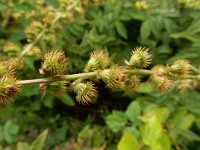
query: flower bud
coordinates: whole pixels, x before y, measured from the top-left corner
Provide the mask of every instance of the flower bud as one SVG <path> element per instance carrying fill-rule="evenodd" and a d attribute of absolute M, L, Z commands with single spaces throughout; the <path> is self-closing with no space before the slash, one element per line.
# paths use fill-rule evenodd
<path fill-rule="evenodd" d="M 9 53 L 14 53 L 16 56 L 16 52 L 17 54 L 20 50 L 19 44 L 18 46 L 16 43 L 12 42 L 8 42 L 4 45 L 3 50 L 4 52 Z"/>
<path fill-rule="evenodd" d="M 135 75 L 131 75 L 131 76 L 127 78 L 122 87 L 125 91 L 129 93 L 134 92 L 139 88 L 141 83 L 140 84 L 140 79 Z"/>
<path fill-rule="evenodd" d="M 125 61 L 126 64 L 132 67 L 141 68 L 145 68 L 150 64 L 152 60 L 151 61 L 151 56 L 148 51 L 148 49 L 140 47 L 137 48 L 136 48 L 132 51 L 132 55 L 128 63 L 128 61 Z"/>
<path fill-rule="evenodd" d="M 14 74 L 14 70 L 12 66 L 7 63 L 7 61 L 5 61 L 2 59 L 0 59 L 0 78 L 3 76 L 10 75 Z"/>
<path fill-rule="evenodd" d="M 104 70 L 99 70 L 98 73 L 98 77 L 104 81 L 110 89 L 111 88 L 117 88 L 119 87 L 125 82 L 126 78 L 125 74 L 124 73 L 125 70 L 121 67 L 120 67 L 117 65 L 113 65 L 110 69 Z"/>
<path fill-rule="evenodd" d="M 66 87 L 67 82 L 65 81 L 58 81 L 60 82 L 46 83 L 40 84 L 40 87 L 41 91 L 45 89 L 45 91 L 46 91 L 55 96 L 59 96 L 64 94 L 65 92 L 66 94 L 67 89 L 67 85 Z"/>
<path fill-rule="evenodd" d="M 42 55 L 42 53 L 40 48 L 36 46 L 34 46 L 30 49 L 32 50 L 29 50 L 26 54 L 26 56 L 31 56 L 35 58 L 36 59 L 40 59 Z M 29 46 L 30 45 L 28 44 L 23 47 L 25 48 Z"/>
<path fill-rule="evenodd" d="M 87 72 L 92 71 L 94 71 L 98 69 L 104 69 L 108 67 L 110 63 L 110 59 L 108 55 L 102 51 L 94 51 L 90 54 L 90 58 L 85 68 L 85 69 Z"/>
<path fill-rule="evenodd" d="M 156 86 L 156 89 L 160 92 L 166 92 L 170 90 L 172 86 L 172 81 L 168 79 L 168 77 L 164 75 L 159 75 L 155 74 L 151 76 L 150 76 L 149 80 L 153 82 L 152 83 Z"/>
<path fill-rule="evenodd" d="M 42 68 L 40 70 L 40 74 L 47 75 L 62 75 L 66 72 L 67 68 L 67 59 L 64 54 L 64 52 L 59 51 L 55 50 L 57 51 L 51 51 L 44 54 Z"/>
<path fill-rule="evenodd" d="M 170 68 L 170 71 L 173 73 L 180 75 L 187 75 L 191 69 L 191 66 L 187 60 L 183 59 L 177 59 Z"/>
<path fill-rule="evenodd" d="M 43 29 L 43 25 L 39 22 L 38 21 L 34 21 L 30 26 L 26 27 L 25 32 L 27 36 L 29 42 L 35 41 L 34 40 L 37 36 L 42 30 Z"/>
<path fill-rule="evenodd" d="M 8 63 L 10 66 L 11 67 L 15 69 L 16 70 L 22 70 L 26 68 L 26 66 L 25 62 L 23 58 L 13 57 L 9 59 L 8 58 Z"/>
<path fill-rule="evenodd" d="M 0 104 L 2 103 L 11 102 L 9 101 L 14 101 L 14 100 L 19 94 L 21 90 L 20 87 L 17 83 L 17 82 L 16 78 L 15 78 L 11 76 L 5 76 L 1 78 L 0 81 Z"/>
<path fill-rule="evenodd" d="M 186 80 L 182 80 L 176 84 L 176 88 L 178 91 L 189 90 L 194 90 L 196 87 L 197 89 L 198 83 L 196 80 L 188 79 L 184 79 Z"/>
<path fill-rule="evenodd" d="M 97 95 L 97 91 L 93 83 L 88 81 L 87 83 L 79 83 L 73 86 L 74 90 L 75 93 L 77 94 L 76 99 L 79 103 L 85 104 L 89 104 L 93 102 L 94 102 L 95 98 L 96 100 Z"/>
<path fill-rule="evenodd" d="M 170 67 L 161 65 L 157 65 L 155 66 L 151 69 L 151 70 L 155 72 L 156 74 L 163 75 L 168 74 L 169 70 L 169 68 Z"/>

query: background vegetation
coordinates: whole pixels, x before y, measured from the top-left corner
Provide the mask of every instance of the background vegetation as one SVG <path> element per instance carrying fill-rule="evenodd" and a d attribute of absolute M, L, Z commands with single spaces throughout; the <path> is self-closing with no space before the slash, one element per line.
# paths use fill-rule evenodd
<path fill-rule="evenodd" d="M 120 64 L 124 64 L 124 59 L 129 59 L 131 51 L 135 46 L 144 46 L 150 48 L 153 58 L 153 62 L 151 67 L 158 64 L 171 64 L 174 59 L 179 58 L 187 58 L 197 70 L 200 64 L 200 4 L 198 0 L 150 0 L 144 1 L 126 0 L 30 0 L 0 0 L 0 55 L 5 58 L 9 58 L 16 63 L 18 78 L 23 79 L 41 78 L 38 72 L 41 65 L 41 53 L 53 49 L 61 49 L 65 51 L 70 60 L 68 72 L 69 74 L 82 72 L 92 50 L 97 49 L 102 49 L 109 53 L 114 63 Z M 178 92 L 174 86 L 169 92 L 163 94 L 156 92 L 150 83 L 143 83 L 137 91 L 131 94 L 127 94 L 120 90 L 112 90 L 105 88 L 103 82 L 99 82 L 98 85 L 99 96 L 97 101 L 93 104 L 86 106 L 78 104 L 74 101 L 74 94 L 69 92 L 62 96 L 57 97 L 47 93 L 42 100 L 39 87 L 37 85 L 25 86 L 20 97 L 16 101 L 1 107 L 0 112 L 0 149 L 35 150 L 42 149 L 44 142 L 44 149 L 81 150 L 111 150 L 115 149 L 124 150 L 200 150 L 200 97 L 199 88 L 193 89 L 183 89 Z M 14 42 L 14 47 L 11 51 L 7 50 L 8 42 Z M 27 48 L 27 44 L 34 44 L 29 53 L 23 53 Z M 61 14 L 60 18 L 54 19 L 59 14 Z M 32 142 L 37 136 L 38 139 Z M 37 40 L 40 34 L 42 36 Z"/>

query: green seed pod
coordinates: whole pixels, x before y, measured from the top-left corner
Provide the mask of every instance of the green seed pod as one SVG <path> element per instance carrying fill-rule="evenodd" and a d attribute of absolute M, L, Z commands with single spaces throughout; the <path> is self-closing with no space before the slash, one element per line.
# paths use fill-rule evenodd
<path fill-rule="evenodd" d="M 35 41 L 34 40 L 42 30 L 43 29 L 43 25 L 39 22 L 38 21 L 34 21 L 30 26 L 26 27 L 25 32 L 27 36 L 29 42 Z"/>
<path fill-rule="evenodd" d="M 172 86 L 172 81 L 168 79 L 168 77 L 164 75 L 159 75 L 155 74 L 151 76 L 150 76 L 149 80 L 153 82 L 152 83 L 156 86 L 157 91 L 162 92 L 166 92 L 170 90 Z"/>
<path fill-rule="evenodd" d="M 151 56 L 148 51 L 148 49 L 140 47 L 137 48 L 136 48 L 132 51 L 132 55 L 128 63 L 128 61 L 125 61 L 126 64 L 132 67 L 141 68 L 146 68 L 150 64 L 152 60 L 151 61 Z"/>
<path fill-rule="evenodd" d="M 97 96 L 97 91 L 93 83 L 88 81 L 87 83 L 79 83 L 74 85 L 73 88 L 75 93 L 77 94 L 76 99 L 79 103 L 81 103 L 85 105 L 86 103 L 86 105 L 92 103 L 93 103 Z"/>
<path fill-rule="evenodd" d="M 108 55 L 102 51 L 94 51 L 90 54 L 90 58 L 85 68 L 85 70 L 86 72 L 98 70 L 96 69 L 104 69 L 108 67 L 110 63 L 110 59 Z"/>
<path fill-rule="evenodd" d="M 15 55 L 19 52 L 21 48 L 20 48 L 18 44 L 17 46 L 17 43 L 12 42 L 8 42 L 4 45 L 3 50 L 5 53 L 11 53 Z"/>
<path fill-rule="evenodd" d="M 151 70 L 158 74 L 163 75 L 170 73 L 169 72 L 169 68 L 170 67 L 161 65 L 158 65 L 154 66 Z"/>
<path fill-rule="evenodd" d="M 198 85 L 198 81 L 190 79 L 186 79 L 179 81 L 176 85 L 176 89 L 179 91 L 189 90 L 193 90 L 196 89 L 199 84 Z"/>
<path fill-rule="evenodd" d="M 111 88 L 117 88 L 121 86 L 122 86 L 126 79 L 126 77 L 124 73 L 125 70 L 121 67 L 120 67 L 117 65 L 113 65 L 110 69 L 104 70 L 99 70 L 98 73 L 98 77 L 104 81 L 110 89 Z"/>
<path fill-rule="evenodd" d="M 67 85 L 66 87 L 67 82 L 65 81 L 61 81 L 57 82 L 49 83 L 40 84 L 40 89 L 42 90 L 46 89 L 44 90 L 55 96 L 59 96 L 64 94 L 65 92 L 66 94 L 67 89 Z"/>
<path fill-rule="evenodd" d="M 29 56 L 30 56 L 36 59 L 37 60 L 41 58 L 42 54 L 42 52 L 40 48 L 36 46 L 34 46 L 30 49 L 32 50 L 30 50 L 24 55 Z M 23 47 L 25 48 L 29 46 L 30 45 L 28 44 Z"/>
<path fill-rule="evenodd" d="M 0 78 L 4 76 L 10 75 L 14 74 L 14 70 L 12 66 L 10 65 L 9 64 L 6 60 L 0 59 Z"/>
<path fill-rule="evenodd" d="M 47 75 L 62 75 L 66 72 L 67 68 L 67 59 L 64 54 L 64 52 L 59 51 L 55 50 L 53 51 L 51 51 L 44 54 L 42 68 L 40 70 L 40 74 Z"/>
<path fill-rule="evenodd" d="M 182 59 L 177 59 L 170 68 L 170 71 L 173 73 L 184 76 L 185 75 L 187 75 L 191 69 L 191 65 L 189 64 L 188 60 Z"/>
<path fill-rule="evenodd" d="M 127 78 L 122 87 L 124 90 L 125 91 L 129 93 L 134 92 L 139 88 L 141 83 L 139 78 L 135 75 L 131 75 L 131 76 Z"/>
<path fill-rule="evenodd" d="M 20 94 L 21 89 L 19 85 L 17 83 L 16 77 L 15 79 L 13 76 L 5 76 L 1 78 L 0 81 L 0 104 L 2 103 L 11 102 L 9 101 L 14 101 L 16 97 Z"/>

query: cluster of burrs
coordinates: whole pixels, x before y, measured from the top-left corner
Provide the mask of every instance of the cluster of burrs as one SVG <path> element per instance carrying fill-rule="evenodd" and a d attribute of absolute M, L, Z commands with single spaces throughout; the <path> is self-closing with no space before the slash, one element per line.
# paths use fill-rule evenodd
<path fill-rule="evenodd" d="M 149 76 L 148 81 L 154 84 L 157 91 L 162 92 L 166 92 L 171 89 L 174 82 L 172 81 L 177 81 L 176 86 L 178 90 L 187 89 L 193 89 L 197 86 L 200 79 L 200 74 L 191 74 L 191 69 L 192 67 L 188 61 L 184 59 L 178 59 L 174 61 L 172 65 L 159 65 L 155 66 L 151 69 L 143 69 L 149 67 L 152 60 L 151 55 L 148 49 L 140 47 L 133 49 L 129 62 L 126 59 L 124 66 L 120 66 L 116 64 L 111 64 L 111 60 L 108 55 L 108 54 L 101 50 L 91 52 L 89 60 L 86 65 L 83 73 L 67 75 L 67 71 L 68 59 L 62 51 L 57 50 L 49 51 L 43 55 L 43 60 L 41 68 L 39 71 L 44 78 L 39 79 L 27 80 L 23 80 L 17 81 L 15 77 L 13 67 L 9 68 L 8 64 L 3 61 L 0 62 L 0 75 L 1 79 L 0 84 L 0 103 L 8 102 L 9 101 L 14 100 L 17 95 L 19 95 L 21 85 L 26 84 L 33 84 L 37 83 L 40 84 L 40 88 L 44 95 L 47 91 L 48 92 L 56 96 L 60 96 L 68 91 L 73 90 L 77 94 L 76 98 L 77 102 L 84 104 L 89 104 L 95 101 L 97 97 L 98 93 L 97 89 L 90 79 L 96 81 L 101 80 L 105 83 L 108 88 L 119 88 L 123 90 L 128 93 L 135 92 L 140 86 L 143 80 L 143 76 Z"/>

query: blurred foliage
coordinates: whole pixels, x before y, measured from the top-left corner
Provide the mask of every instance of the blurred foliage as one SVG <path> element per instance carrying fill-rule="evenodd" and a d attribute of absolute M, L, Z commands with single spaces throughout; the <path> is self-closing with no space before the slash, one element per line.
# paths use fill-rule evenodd
<path fill-rule="evenodd" d="M 19 70 L 18 77 L 22 79 L 39 78 L 38 70 L 40 67 L 40 53 L 52 49 L 63 49 L 70 59 L 68 74 L 81 72 L 88 58 L 90 52 L 95 49 L 104 49 L 109 53 L 114 63 L 123 64 L 123 60 L 128 58 L 131 50 L 137 46 L 144 46 L 149 47 L 153 56 L 153 65 L 170 63 L 176 58 L 188 58 L 193 66 L 200 67 L 200 5 L 198 0 L 148 0 L 144 1 L 134 0 L 91 0 L 77 1 L 78 5 L 69 11 L 61 9 L 61 13 L 66 14 L 67 17 L 61 19 L 55 24 L 55 28 L 48 28 L 42 38 L 35 44 L 36 48 L 32 50 L 23 57 L 24 63 L 17 56 L 24 49 L 26 44 L 31 44 L 35 37 L 41 32 L 44 27 L 48 27 L 53 20 L 54 13 L 66 5 L 70 5 L 73 0 L 0 0 L 0 55 L 4 57 L 14 59 Z M 96 103 L 89 106 L 82 106 L 74 102 L 72 93 L 68 93 L 61 97 L 55 97 L 47 93 L 41 101 L 41 94 L 38 86 L 29 85 L 23 88 L 22 95 L 17 101 L 1 107 L 0 112 L 0 149 L 13 149 L 22 150 L 26 149 L 37 150 L 42 149 L 44 143 L 44 149 L 87 150 L 111 150 L 115 149 L 122 150 L 188 150 L 192 149 L 196 150 L 200 149 L 200 96 L 199 89 L 191 91 L 178 91 L 173 89 L 166 94 L 162 94 L 155 92 L 150 84 L 144 84 L 133 94 L 125 94 L 119 91 L 115 90 L 102 89 L 102 83 L 98 83 L 99 98 Z M 9 51 L 5 48 L 6 42 L 13 42 L 17 44 L 16 51 Z M 27 32 L 27 27 L 37 25 L 36 35 L 32 34 L 30 28 Z M 39 135 L 39 133 L 48 128 L 48 137 L 46 131 Z M 32 23 L 35 21 L 40 22 L 42 26 Z M 38 136 L 38 137 L 33 143 L 32 141 Z M 44 19 L 45 15 L 49 16 Z"/>

